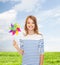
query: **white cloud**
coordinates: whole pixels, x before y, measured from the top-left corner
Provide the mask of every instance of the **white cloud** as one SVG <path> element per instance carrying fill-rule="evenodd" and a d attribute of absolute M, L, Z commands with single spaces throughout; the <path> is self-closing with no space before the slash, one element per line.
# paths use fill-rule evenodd
<path fill-rule="evenodd" d="M 0 32 L 1 33 L 3 33 L 5 31 L 1 29 Z"/>
<path fill-rule="evenodd" d="M 1 29 L 0 30 L 4 30 L 4 32 L 7 28 L 8 30 L 8 27 L 12 21 L 13 23 L 16 18 L 16 14 L 17 14 L 15 10 L 10 10 L 8 11 L 7 11 L 3 13 L 0 14 L 0 27 Z M 1 32 L 0 31 L 0 33 L 1 33 Z"/>
<path fill-rule="evenodd" d="M 6 29 L 8 25 L 9 25 L 12 21 L 13 23 L 16 18 L 16 14 L 17 14 L 15 10 L 10 10 L 8 11 L 7 11 L 3 13 L 0 14 L 0 29 L 1 27 L 0 31 L 2 29 L 3 31 L 3 28 Z"/>
<path fill-rule="evenodd" d="M 36 9 L 34 8 L 38 8 L 35 6 L 38 6 L 39 9 L 41 3 L 45 2 L 45 0 L 21 0 L 19 4 L 15 5 L 14 9 L 18 11 L 23 11 L 30 12 L 34 10 Z"/>
<path fill-rule="evenodd" d="M 0 42 L 3 41 L 12 40 L 13 39 L 12 36 L 7 33 L 1 36 L 3 37 L 0 38 Z"/>
<path fill-rule="evenodd" d="M 6 24 L 10 22 L 16 18 L 16 14 L 17 14 L 15 10 L 11 10 L 7 11 L 3 13 L 0 14 L 0 22 L 1 20 L 0 26 L 2 24 Z"/>
<path fill-rule="evenodd" d="M 56 8 L 48 10 L 40 11 L 37 13 L 37 17 L 39 21 L 45 21 L 50 19 L 54 20 L 52 19 L 60 20 L 57 18 L 60 17 L 60 7 L 56 7 Z M 60 22 L 60 21 L 59 21 L 59 22 Z"/>
<path fill-rule="evenodd" d="M 51 36 L 46 36 L 44 37 L 45 41 L 45 51 L 53 51 L 51 52 L 55 51 L 58 52 L 59 51 L 60 53 L 60 38 L 59 37 Z"/>
<path fill-rule="evenodd" d="M 55 26 L 56 25 L 57 27 L 57 24 L 60 24 L 60 7 L 57 7 L 49 10 L 39 11 L 36 15 L 37 19 L 38 17 L 38 22 L 45 22 L 43 23 L 48 22 L 50 24 L 52 25 L 50 26 Z M 58 35 L 57 37 L 55 36 L 51 36 L 53 34 L 48 31 L 51 29 L 46 28 L 48 29 L 47 32 L 48 30 L 47 34 L 45 30 L 45 39 L 44 37 L 45 41 L 45 51 L 60 51 L 60 37 L 58 37 Z M 53 32 L 56 32 L 56 35 L 58 34 L 57 33 L 58 31 L 55 30 L 56 26 L 53 30 Z M 43 28 L 44 29 L 45 29 L 44 25 Z M 50 36 L 46 35 L 49 34 Z M 49 22 L 50 21 L 52 22 Z M 47 23 L 47 25 L 48 25 L 48 24 Z"/>
<path fill-rule="evenodd" d="M 4 2 L 13 1 L 17 2 L 21 0 L 0 0 L 0 2 Z"/>
<path fill-rule="evenodd" d="M 60 16 L 57 21 L 57 24 L 60 24 Z"/>
<path fill-rule="evenodd" d="M 3 13 L 0 14 L 0 41 L 7 40 L 11 38 L 11 36 L 10 38 L 8 32 L 9 34 L 9 26 L 12 21 L 12 23 L 16 21 L 13 21 L 17 18 L 16 17 L 17 14 L 15 10 L 10 10 L 8 11 L 7 11 Z"/>

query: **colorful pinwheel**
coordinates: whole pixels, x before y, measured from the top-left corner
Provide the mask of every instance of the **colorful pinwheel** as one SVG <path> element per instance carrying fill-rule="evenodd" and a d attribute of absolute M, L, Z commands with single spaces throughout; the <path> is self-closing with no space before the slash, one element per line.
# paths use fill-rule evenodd
<path fill-rule="evenodd" d="M 10 29 L 10 31 L 9 32 L 13 34 L 11 35 L 16 35 L 14 34 L 18 35 L 19 32 L 21 32 L 20 26 L 19 25 L 15 23 L 16 24 L 11 24 Z"/>

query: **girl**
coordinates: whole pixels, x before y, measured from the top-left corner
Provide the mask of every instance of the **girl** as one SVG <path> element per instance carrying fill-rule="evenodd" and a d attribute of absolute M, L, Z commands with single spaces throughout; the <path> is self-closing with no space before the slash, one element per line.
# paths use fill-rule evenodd
<path fill-rule="evenodd" d="M 22 38 L 20 38 L 20 48 L 19 48 L 17 43 L 14 39 L 13 44 L 14 46 L 21 55 L 23 56 L 22 61 L 22 65 L 43 65 L 44 55 L 44 40 L 42 34 L 38 32 L 38 29 L 36 17 L 31 15 L 32 16 L 28 16 L 26 19 L 25 24 L 25 28 L 24 29 L 26 33 L 24 34 Z"/>

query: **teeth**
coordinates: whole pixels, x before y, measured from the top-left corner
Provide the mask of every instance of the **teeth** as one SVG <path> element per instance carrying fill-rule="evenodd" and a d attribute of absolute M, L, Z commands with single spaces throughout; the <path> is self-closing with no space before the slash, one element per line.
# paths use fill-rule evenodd
<path fill-rule="evenodd" d="M 29 28 L 33 28 L 33 26 L 29 26 Z"/>

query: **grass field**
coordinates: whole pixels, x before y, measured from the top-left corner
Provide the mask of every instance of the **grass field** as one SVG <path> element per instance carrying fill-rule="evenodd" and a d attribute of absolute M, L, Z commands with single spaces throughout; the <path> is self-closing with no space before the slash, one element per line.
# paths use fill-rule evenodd
<path fill-rule="evenodd" d="M 22 61 L 22 56 L 20 55 L 18 54 L 20 53 L 14 52 L 0 52 L 0 65 L 21 65 Z M 44 56 L 45 54 L 44 59 L 44 65 L 60 65 L 60 52 L 45 52 Z"/>

